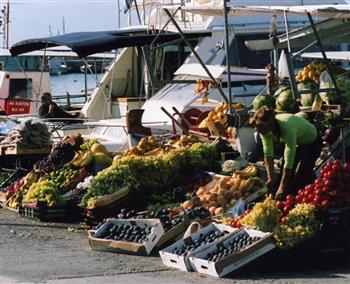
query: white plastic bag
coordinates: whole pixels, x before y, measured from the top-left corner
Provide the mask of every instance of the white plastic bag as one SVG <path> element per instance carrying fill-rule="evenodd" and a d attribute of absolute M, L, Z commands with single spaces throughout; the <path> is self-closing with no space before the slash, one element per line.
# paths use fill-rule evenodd
<path fill-rule="evenodd" d="M 245 205 L 244 201 L 240 198 L 232 209 L 231 213 L 233 218 L 235 218 L 243 214 L 245 210 Z"/>
<path fill-rule="evenodd" d="M 282 50 L 278 63 L 278 76 L 281 81 L 282 81 L 286 78 L 290 79 L 289 75 L 289 72 L 288 67 L 286 55 L 284 51 L 285 50 Z"/>

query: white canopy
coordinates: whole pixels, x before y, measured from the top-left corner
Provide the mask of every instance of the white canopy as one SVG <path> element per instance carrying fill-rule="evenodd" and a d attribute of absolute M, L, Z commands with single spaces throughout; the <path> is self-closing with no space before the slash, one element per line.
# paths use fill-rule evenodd
<path fill-rule="evenodd" d="M 260 80 L 265 80 L 266 71 L 263 69 L 252 69 L 244 67 L 231 66 L 230 70 L 231 72 L 231 81 L 236 82 Z M 173 74 L 178 75 L 185 75 L 198 77 L 199 79 L 203 79 L 210 80 L 209 76 L 206 72 L 201 64 L 196 63 L 192 64 L 184 64 Z M 205 65 L 214 78 L 219 81 L 227 81 L 227 66 L 219 65 Z"/>
<path fill-rule="evenodd" d="M 336 60 L 349 61 L 350 63 L 350 51 L 327 51 L 326 54 L 327 58 L 332 60 Z M 311 52 L 307 53 L 303 53 L 301 56 L 301 57 L 308 58 L 323 59 L 322 53 L 320 52 Z"/>
<path fill-rule="evenodd" d="M 249 15 L 255 13 L 267 13 L 280 14 L 285 12 L 296 14 L 302 14 L 309 13 L 313 15 L 322 17 L 331 18 L 350 18 L 350 4 L 336 4 L 332 5 L 305 5 L 299 6 L 234 6 L 228 7 L 228 16 L 244 16 Z M 209 16 L 223 16 L 223 8 L 209 7 L 182 7 L 181 9 L 186 12 L 190 12 L 195 14 L 199 14 Z"/>

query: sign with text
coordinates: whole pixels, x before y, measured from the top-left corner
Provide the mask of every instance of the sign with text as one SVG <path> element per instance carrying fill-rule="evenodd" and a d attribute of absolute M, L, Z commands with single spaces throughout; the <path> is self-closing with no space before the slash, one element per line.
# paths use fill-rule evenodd
<path fill-rule="evenodd" d="M 5 111 L 7 115 L 18 114 L 25 114 L 29 113 L 30 109 L 30 101 L 21 99 L 6 99 L 5 102 Z"/>

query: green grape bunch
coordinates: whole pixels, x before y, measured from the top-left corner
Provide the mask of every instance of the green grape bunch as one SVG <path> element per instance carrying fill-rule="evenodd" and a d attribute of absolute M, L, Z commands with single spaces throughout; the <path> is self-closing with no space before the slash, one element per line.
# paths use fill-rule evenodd
<path fill-rule="evenodd" d="M 282 214 L 276 205 L 276 201 L 272 199 L 271 195 L 262 202 L 257 203 L 249 213 L 241 219 L 241 224 L 246 225 L 265 232 L 272 232 L 274 228 L 278 225 L 280 218 Z"/>
<path fill-rule="evenodd" d="M 32 184 L 29 188 L 23 200 L 25 202 L 34 202 L 41 201 L 46 202 L 46 204 L 50 207 L 64 205 L 65 201 L 58 186 L 53 182 L 51 180 L 45 179 Z"/>
<path fill-rule="evenodd" d="M 286 217 L 286 223 L 282 225 L 277 226 L 274 230 L 274 236 L 276 240 L 277 247 L 284 249 L 288 249 L 292 248 L 299 243 L 308 239 L 312 237 L 316 232 L 318 228 L 319 223 L 316 217 L 315 213 L 315 209 L 313 205 L 304 203 L 302 204 L 297 204 L 295 208 L 290 211 Z"/>

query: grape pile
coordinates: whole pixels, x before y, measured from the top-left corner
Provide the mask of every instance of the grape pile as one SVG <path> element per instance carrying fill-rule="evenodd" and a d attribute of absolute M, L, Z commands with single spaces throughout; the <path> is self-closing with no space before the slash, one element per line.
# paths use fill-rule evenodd
<path fill-rule="evenodd" d="M 86 151 L 90 151 L 92 146 L 96 143 L 98 143 L 98 140 L 96 139 L 90 139 L 86 141 L 81 145 L 80 146 L 80 150 L 84 152 Z"/>
<path fill-rule="evenodd" d="M 133 242 L 137 243 L 142 244 L 151 233 L 152 228 L 150 227 L 143 228 L 139 226 L 125 225 L 124 224 L 116 225 L 110 224 L 106 229 L 103 233 L 102 231 L 100 238 L 120 241 Z"/>
<path fill-rule="evenodd" d="M 272 199 L 272 195 L 261 202 L 257 203 L 249 213 L 240 220 L 241 225 L 247 225 L 264 232 L 272 232 L 273 228 L 278 224 L 279 224 L 279 220 L 282 214 L 282 212 L 277 208 L 276 201 Z"/>
<path fill-rule="evenodd" d="M 76 188 L 66 193 L 63 197 L 68 200 L 73 202 L 73 203 L 77 205 L 80 203 L 82 198 L 87 191 L 90 186 L 91 181 L 93 178 L 93 176 L 89 176 L 85 178 L 84 181 L 77 184 Z"/>
<path fill-rule="evenodd" d="M 318 222 L 315 215 L 315 209 L 313 205 L 307 204 L 297 204 L 294 209 L 291 210 L 286 217 L 286 223 L 278 226 L 274 229 L 274 235 L 277 242 L 277 246 L 283 249 L 288 249 L 293 247 L 297 244 L 313 236 L 318 228 Z"/>
<path fill-rule="evenodd" d="M 48 173 L 52 171 L 52 170 L 59 169 L 66 163 L 72 160 L 75 154 L 74 149 L 74 147 L 68 142 L 62 140 L 56 144 L 55 145 L 52 150 L 49 156 L 42 160 L 38 162 L 34 165 L 34 169 L 39 172 L 44 173 Z"/>
<path fill-rule="evenodd" d="M 178 255 L 183 255 L 183 256 L 193 252 L 199 247 L 213 242 L 221 238 L 230 232 L 227 231 L 213 230 L 206 233 L 207 234 L 201 233 L 198 239 L 194 240 L 190 239 L 189 242 L 184 242 L 182 246 L 173 248 L 172 252 L 171 253 Z"/>
<path fill-rule="evenodd" d="M 31 202 L 44 201 L 50 207 L 64 205 L 65 201 L 62 196 L 61 192 L 58 186 L 53 182 L 47 179 L 44 179 L 34 183 L 30 186 L 28 191 L 25 196 L 23 201 L 26 202 Z"/>
<path fill-rule="evenodd" d="M 222 243 L 218 244 L 217 249 L 213 252 L 206 255 L 205 259 L 209 261 L 216 262 L 217 262 L 230 255 L 234 253 L 238 253 L 254 243 L 260 240 L 260 237 L 252 237 L 247 233 L 243 233 L 236 237 L 230 241 L 225 245 Z"/>

